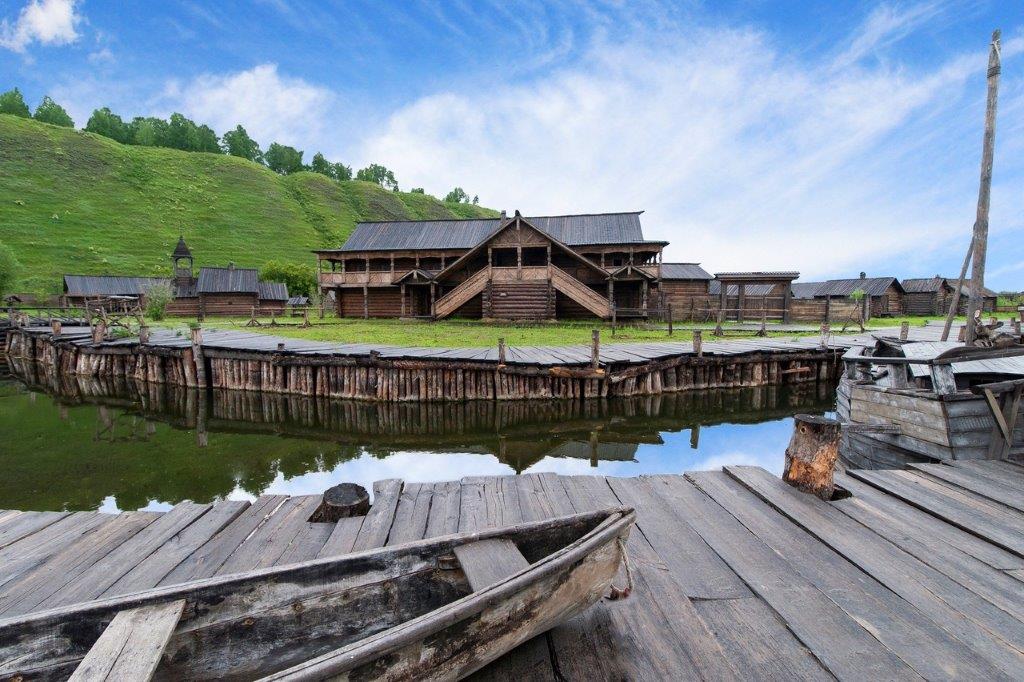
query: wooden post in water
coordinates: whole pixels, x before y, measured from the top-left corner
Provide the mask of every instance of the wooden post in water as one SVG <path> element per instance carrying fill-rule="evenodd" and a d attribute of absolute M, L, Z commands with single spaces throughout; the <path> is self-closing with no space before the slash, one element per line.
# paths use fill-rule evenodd
<path fill-rule="evenodd" d="M 352 483 L 341 483 L 330 488 L 324 492 L 322 503 L 312 517 L 318 522 L 336 522 L 343 518 L 366 515 L 370 508 L 370 504 L 367 490 L 358 484 Z"/>
<path fill-rule="evenodd" d="M 703 357 L 702 342 L 702 331 L 698 329 L 693 332 L 693 345 L 694 351 L 697 357 Z"/>
<path fill-rule="evenodd" d="M 975 313 L 982 309 L 989 216 L 989 210 L 994 152 L 995 124 L 1000 66 L 1000 30 L 993 31 L 990 47 L 987 76 L 988 88 L 979 195 L 973 241 L 974 245 L 970 291 L 967 309 L 967 322 L 966 343 L 972 344 L 977 337 Z"/>
<path fill-rule="evenodd" d="M 507 351 L 506 342 L 504 337 L 500 337 L 498 340 L 498 362 L 499 366 L 504 366 L 506 363 L 506 357 Z"/>
<path fill-rule="evenodd" d="M 51 322 L 51 326 L 52 334 L 55 339 L 60 337 L 62 332 L 62 324 L 60 320 L 53 319 Z"/>
<path fill-rule="evenodd" d="M 600 348 L 600 330 L 594 329 L 592 332 L 591 366 L 595 370 L 599 368 Z"/>
<path fill-rule="evenodd" d="M 784 481 L 805 492 L 813 494 L 826 501 L 830 500 L 834 492 L 834 471 L 838 456 L 841 425 L 838 421 L 827 417 L 799 414 L 794 417 L 794 431 L 790 442 L 785 452 L 785 463 L 782 477 Z"/>
<path fill-rule="evenodd" d="M 900 326 L 899 339 L 902 341 L 907 341 L 909 334 L 909 322 L 903 321 Z"/>
<path fill-rule="evenodd" d="M 826 322 L 821 325 L 820 330 L 820 342 L 819 344 L 821 348 L 826 348 L 828 344 L 828 338 L 830 334 L 830 326 L 828 322 Z"/>
<path fill-rule="evenodd" d="M 106 324 L 101 318 L 95 322 L 92 328 L 92 332 L 91 339 L 93 344 L 98 344 L 103 342 L 106 337 Z"/>
<path fill-rule="evenodd" d="M 150 342 L 151 332 L 151 328 L 144 325 L 139 327 L 139 340 L 140 344 L 147 344 Z"/>
<path fill-rule="evenodd" d="M 191 328 L 191 338 L 193 359 L 195 367 L 196 384 L 198 388 L 207 388 L 207 379 L 205 363 L 202 347 L 202 327 L 196 326 Z"/>

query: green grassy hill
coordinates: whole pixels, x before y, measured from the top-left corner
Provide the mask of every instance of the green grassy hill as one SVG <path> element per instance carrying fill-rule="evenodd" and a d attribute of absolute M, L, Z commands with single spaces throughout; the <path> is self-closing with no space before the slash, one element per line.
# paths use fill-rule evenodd
<path fill-rule="evenodd" d="M 123 145 L 93 134 L 0 114 L 0 241 L 10 245 L 21 265 L 16 290 L 57 294 L 63 273 L 160 275 L 169 272 L 169 257 L 179 234 L 184 234 L 198 265 L 235 264 L 258 267 L 268 260 L 313 263 L 312 249 L 343 244 L 357 220 L 471 217 L 498 215 L 494 210 L 463 204 L 447 204 L 427 195 L 388 191 L 361 181 L 337 182 L 311 172 L 282 177 L 261 166 L 236 157 Z"/>

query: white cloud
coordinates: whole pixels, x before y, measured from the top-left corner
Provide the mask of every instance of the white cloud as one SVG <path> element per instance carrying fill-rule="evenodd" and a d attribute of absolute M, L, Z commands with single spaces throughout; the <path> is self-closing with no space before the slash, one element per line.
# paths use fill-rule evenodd
<path fill-rule="evenodd" d="M 377 161 L 393 168 L 404 186 L 423 186 L 438 194 L 460 184 L 487 205 L 531 214 L 644 209 L 647 237 L 671 241 L 667 258 L 703 261 L 710 269 L 800 269 L 806 277 L 871 269 L 870 264 L 912 253 L 917 260 L 929 257 L 921 243 L 938 249 L 963 236 L 973 217 L 980 118 L 971 118 L 984 102 L 964 101 L 965 85 L 984 78 L 985 52 L 955 57 L 926 71 L 886 66 L 837 68 L 780 53 L 767 36 L 751 29 L 691 29 L 598 44 L 578 63 L 523 84 L 494 84 L 435 93 L 396 111 L 364 144 L 357 162 Z M 847 62 L 919 20 L 916 15 L 860 30 L 847 50 Z M 907 261 L 900 274 L 911 275 L 916 263 Z"/>
<path fill-rule="evenodd" d="M 301 79 L 281 76 L 275 64 L 263 64 L 248 70 L 227 74 L 205 74 L 188 83 L 171 81 L 157 102 L 164 116 L 176 110 L 199 122 L 208 124 L 221 133 L 241 123 L 264 148 L 274 141 L 308 149 L 310 157 L 316 143 L 330 137 L 330 117 L 334 95 L 329 89 L 311 84 Z"/>
<path fill-rule="evenodd" d="M 88 56 L 89 63 L 98 64 L 113 63 L 115 59 L 113 52 L 107 47 L 103 47 L 92 52 Z"/>
<path fill-rule="evenodd" d="M 43 45 L 61 45 L 74 42 L 80 37 L 75 27 L 83 20 L 76 10 L 77 0 L 31 0 L 22 10 L 13 24 L 7 18 L 0 22 L 0 46 L 22 54 L 31 43 L 37 42 Z"/>

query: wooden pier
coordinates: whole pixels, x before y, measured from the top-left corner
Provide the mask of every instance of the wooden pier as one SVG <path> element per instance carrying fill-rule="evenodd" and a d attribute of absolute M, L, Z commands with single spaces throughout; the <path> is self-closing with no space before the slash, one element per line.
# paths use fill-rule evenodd
<path fill-rule="evenodd" d="M 378 482 L 369 514 L 332 523 L 309 522 L 322 496 L 263 496 L 252 502 L 182 503 L 165 513 L 0 512 L 0 618 L 189 580 L 397 544 L 421 538 L 511 524 L 620 505 L 635 506 L 639 520 L 627 546 L 637 585 L 629 599 L 603 602 L 579 618 L 525 644 L 477 674 L 478 679 L 533 680 L 642 679 L 1022 679 L 1024 669 L 1024 466 L 1005 462 L 959 462 L 954 465 L 918 465 L 907 471 L 851 471 L 836 478 L 846 497 L 827 502 L 794 489 L 766 471 L 753 467 L 636 478 L 564 477 L 551 474 L 472 478 L 438 483 Z"/>
<path fill-rule="evenodd" d="M 88 327 L 62 328 L 58 334 L 49 327 L 12 328 L 6 343 L 7 354 L 16 359 L 29 359 L 59 374 L 93 377 L 127 377 L 153 383 L 389 402 L 533 399 L 655 395 L 696 389 L 748 387 L 835 380 L 841 367 L 840 354 L 852 346 L 871 342 L 871 333 L 899 334 L 899 330 L 873 330 L 862 335 L 784 339 L 764 338 L 723 341 L 601 344 L 597 338 L 592 346 L 469 348 L 424 348 L 358 344 L 319 343 L 233 330 L 193 330 L 192 334 L 167 330 L 152 330 L 145 343 L 136 337 L 95 342 Z M 939 337 L 937 326 L 913 328 L 911 337 L 926 340 Z"/>

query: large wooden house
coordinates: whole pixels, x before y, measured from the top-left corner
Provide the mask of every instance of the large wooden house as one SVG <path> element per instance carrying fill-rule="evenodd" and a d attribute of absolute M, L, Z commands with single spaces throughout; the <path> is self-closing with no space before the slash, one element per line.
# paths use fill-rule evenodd
<path fill-rule="evenodd" d="M 657 298 L 664 287 L 661 258 L 666 242 L 644 239 L 638 212 L 602 214 L 526 217 L 517 212 L 511 216 L 488 219 L 361 222 L 340 249 L 318 251 L 320 285 L 325 294 L 333 294 L 340 317 L 389 317 L 526 319 L 644 317 L 661 303 Z M 693 282 L 705 294 L 709 275 L 698 267 L 673 272 L 673 282 Z M 680 284 L 677 295 L 687 286 Z"/>
<path fill-rule="evenodd" d="M 254 311 L 263 315 L 284 313 L 289 294 L 285 283 L 260 281 L 257 269 L 240 268 L 230 264 L 226 267 L 200 267 L 198 274 L 194 274 L 194 258 L 183 238 L 179 238 L 177 245 L 171 256 L 173 277 L 148 277 L 96 275 L 64 275 L 64 301 L 66 305 L 84 305 L 89 302 L 116 299 L 122 302 L 145 306 L 147 294 L 154 286 L 166 286 L 170 287 L 172 298 L 166 309 L 167 314 L 179 316 L 245 316 Z"/>

